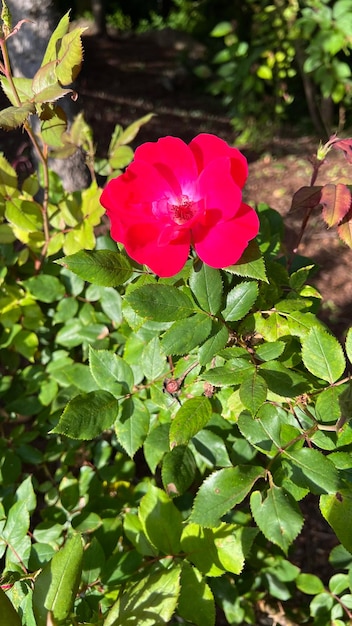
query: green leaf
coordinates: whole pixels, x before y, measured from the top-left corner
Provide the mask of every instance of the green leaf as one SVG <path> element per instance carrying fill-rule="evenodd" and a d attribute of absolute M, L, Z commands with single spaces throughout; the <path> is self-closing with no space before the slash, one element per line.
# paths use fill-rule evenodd
<path fill-rule="evenodd" d="M 252 375 L 247 377 L 241 384 L 239 392 L 240 398 L 244 406 L 250 411 L 254 416 L 262 404 L 266 401 L 267 395 L 267 385 L 264 379 L 255 371 Z"/>
<path fill-rule="evenodd" d="M 142 366 L 143 372 L 146 378 L 150 381 L 152 381 L 158 378 L 163 374 L 166 374 L 168 368 L 166 358 L 162 351 L 160 342 L 159 337 L 155 336 L 145 347 L 143 351 L 142 360 Z"/>
<path fill-rule="evenodd" d="M 223 523 L 214 528 L 203 528 L 199 525 L 194 523 L 188 523 L 182 534 L 181 541 L 181 548 L 187 555 L 187 559 L 193 563 L 205 576 L 220 576 L 225 572 L 230 572 L 239 575 L 244 567 L 245 558 L 249 551 L 253 541 L 257 533 L 257 529 L 240 527 L 230 524 Z"/>
<path fill-rule="evenodd" d="M 65 620 L 69 616 L 79 585 L 81 576 L 83 553 L 82 538 L 78 535 L 73 535 L 66 543 L 54 556 L 51 561 L 47 564 L 34 581 L 33 602 L 33 607 L 36 620 L 37 626 L 47 626 L 51 611 L 55 621 Z"/>
<path fill-rule="evenodd" d="M 320 593 L 324 592 L 324 584 L 317 575 L 311 574 L 302 573 L 298 575 L 296 581 L 296 585 L 299 590 L 306 594 L 312 595 L 316 595 Z"/>
<path fill-rule="evenodd" d="M 149 432 L 143 446 L 144 455 L 147 463 L 152 473 L 155 474 L 155 470 L 162 459 L 165 453 L 169 451 L 169 432 L 170 424 L 159 424 Z"/>
<path fill-rule="evenodd" d="M 41 231 L 43 224 L 43 218 L 41 209 L 39 204 L 35 202 L 32 202 L 18 198 L 7 200 L 5 215 L 7 220 L 12 224 L 24 231 L 31 233 Z"/>
<path fill-rule="evenodd" d="M 226 271 L 239 276 L 261 280 L 265 282 L 268 282 L 264 260 L 262 256 L 257 242 L 253 240 L 249 243 L 240 260 L 234 265 L 225 268 Z"/>
<path fill-rule="evenodd" d="M 228 293 L 226 301 L 226 307 L 222 312 L 225 321 L 237 321 L 241 319 L 250 311 L 258 296 L 258 284 L 252 281 L 250 282 L 243 282 L 236 286 Z"/>
<path fill-rule="evenodd" d="M 316 494 L 332 493 L 336 493 L 340 486 L 338 471 L 330 460 L 317 450 L 307 448 L 303 448 L 298 450 L 286 450 L 282 453 L 289 462 L 292 469 L 291 480 L 300 486 L 309 487 L 312 492 Z"/>
<path fill-rule="evenodd" d="M 60 43 L 60 47 L 58 53 L 58 63 L 55 70 L 56 77 L 62 85 L 69 85 L 73 83 L 78 76 L 83 58 L 83 52 L 81 38 L 81 34 L 87 29 L 83 28 L 75 28 L 64 35 Z"/>
<path fill-rule="evenodd" d="M 124 401 L 121 413 L 119 414 L 115 423 L 115 429 L 116 435 L 120 443 L 126 451 L 128 455 L 132 458 L 137 450 L 142 446 L 148 434 L 150 422 L 150 416 L 146 406 L 137 396 Z"/>
<path fill-rule="evenodd" d="M 118 141 L 119 145 L 124 145 L 129 143 L 133 141 L 137 135 L 140 129 L 143 125 L 147 123 L 154 117 L 155 113 L 149 113 L 135 121 L 123 130 L 119 136 Z"/>
<path fill-rule="evenodd" d="M 162 481 L 165 490 L 171 498 L 181 495 L 189 488 L 195 478 L 196 470 L 196 465 L 194 457 L 191 451 L 188 447 L 182 445 L 174 448 L 170 451 L 166 453 L 163 459 L 162 470 Z"/>
<path fill-rule="evenodd" d="M 263 468 L 254 466 L 236 466 L 238 467 L 224 468 L 211 474 L 202 484 L 195 498 L 191 517 L 191 521 L 206 527 L 213 527 L 218 525 L 221 517 L 231 510 L 235 505 L 243 501 L 256 481 L 263 476 Z"/>
<path fill-rule="evenodd" d="M 57 58 L 58 45 L 60 41 L 69 30 L 70 24 L 69 15 L 68 11 L 61 19 L 52 34 L 49 41 L 42 61 L 41 66 L 43 66 Z"/>
<path fill-rule="evenodd" d="M 114 153 L 109 157 L 110 166 L 115 170 L 122 169 L 126 167 L 132 161 L 134 153 L 131 147 L 127 146 L 119 145 L 114 151 Z"/>
<path fill-rule="evenodd" d="M 70 270 L 84 280 L 100 286 L 113 287 L 122 284 L 128 280 L 132 274 L 132 269 L 127 259 L 120 253 L 109 250 L 81 250 L 58 261 L 57 262 Z"/>
<path fill-rule="evenodd" d="M 89 348 L 89 365 L 90 371 L 99 388 L 109 392 L 116 397 L 129 393 L 134 385 L 134 377 L 132 369 L 124 359 L 111 351 L 105 350 L 95 350 L 91 345 Z"/>
<path fill-rule="evenodd" d="M 62 299 L 65 294 L 65 286 L 57 277 L 44 274 L 38 274 L 40 275 L 33 276 L 26 280 L 23 284 L 34 297 L 38 300 L 47 303 L 51 303 Z"/>
<path fill-rule="evenodd" d="M 268 361 L 260 365 L 258 369 L 261 376 L 265 381 L 269 390 L 282 397 L 290 397 L 292 398 L 307 391 L 308 387 L 308 381 L 301 374 L 286 367 L 281 363 L 277 361 Z"/>
<path fill-rule="evenodd" d="M 266 538 L 276 544 L 287 554 L 289 547 L 302 529 L 303 523 L 303 517 L 297 504 L 291 495 L 279 487 L 273 485 L 268 491 L 264 499 L 259 491 L 252 492 L 250 500 L 250 505 L 254 519 L 259 528 Z"/>
<path fill-rule="evenodd" d="M 345 347 L 348 359 L 349 359 L 350 363 L 352 363 L 352 326 L 348 331 L 347 333 Z"/>
<path fill-rule="evenodd" d="M 148 318 L 156 321 L 165 322 L 184 319 L 188 317 L 197 309 L 188 296 L 175 287 L 167 285 L 157 284 L 149 284 L 138 288 L 127 295 L 126 300 L 136 312 L 142 317 Z"/>
<path fill-rule="evenodd" d="M 322 495 L 320 498 L 320 509 L 323 516 L 333 529 L 338 539 L 345 548 L 350 552 L 352 552 L 352 530 L 350 524 L 346 523 L 351 518 L 352 512 L 352 496 L 349 490 L 341 490 L 339 493 L 326 495 Z"/>
<path fill-rule="evenodd" d="M 191 566 L 187 561 L 183 561 L 182 565 L 181 582 L 181 590 L 177 610 L 178 614 L 184 619 L 198 626 L 215 626 L 215 604 L 213 595 L 211 590 L 204 580 L 201 574 L 196 568 Z"/>
<path fill-rule="evenodd" d="M 198 357 L 200 365 L 205 365 L 225 347 L 228 341 L 229 335 L 229 331 L 223 323 L 219 322 L 213 322 L 210 336 L 206 340 L 200 347 L 198 353 Z"/>
<path fill-rule="evenodd" d="M 338 386 L 328 387 L 319 394 L 317 399 L 315 408 L 318 421 L 325 423 L 337 422 L 341 415 L 341 411 L 340 398 L 344 391 L 346 391 L 346 387 L 342 386 Z"/>
<path fill-rule="evenodd" d="M 276 341 L 272 342 L 266 342 L 259 345 L 256 349 L 256 355 L 263 361 L 269 361 L 277 359 L 283 352 L 285 348 L 285 343 L 282 341 Z"/>
<path fill-rule="evenodd" d="M 122 626 L 126 624 L 133 626 L 164 626 L 169 623 L 175 610 L 176 610 L 180 591 L 180 566 L 174 565 L 169 569 L 162 568 L 160 571 L 157 566 L 152 566 L 139 582 L 127 584 L 110 610 L 102 625 L 104 626 Z"/>
<path fill-rule="evenodd" d="M 342 375 L 346 366 L 345 360 L 341 346 L 335 337 L 329 334 L 324 330 L 317 327 L 313 327 L 306 336 L 302 338 L 302 356 L 303 362 L 308 371 L 317 377 L 332 383 L 339 379 Z"/>
<path fill-rule="evenodd" d="M 25 102 L 20 106 L 11 106 L 4 109 L 0 112 L 0 127 L 6 130 L 11 130 L 18 127 L 25 123 L 30 115 L 35 112 L 35 107 L 34 103 Z"/>
<path fill-rule="evenodd" d="M 112 426 L 118 414 L 118 403 L 115 397 L 106 391 L 97 390 L 89 393 L 76 396 L 68 403 L 64 410 L 56 427 L 50 432 L 52 433 L 65 435 L 71 438 L 76 439 L 89 440 L 93 439 Z"/>
<path fill-rule="evenodd" d="M 255 371 L 255 365 L 245 358 L 234 358 L 224 366 L 215 367 L 210 369 L 202 374 L 205 380 L 216 386 L 232 386 L 241 384 L 243 381 Z"/>
<path fill-rule="evenodd" d="M 180 550 L 180 539 L 182 531 L 182 515 L 169 497 L 164 491 L 150 484 L 147 492 L 142 499 L 138 511 L 138 516 L 142 524 L 143 529 L 148 539 L 155 548 L 165 555 L 177 555 Z"/>
<path fill-rule="evenodd" d="M 188 318 L 176 321 L 165 333 L 161 342 L 161 347 L 165 354 L 170 355 L 178 355 L 189 354 L 193 349 L 206 340 L 210 333 L 212 324 L 211 318 L 201 314 L 196 314 Z"/>
<path fill-rule="evenodd" d="M 15 85 L 17 93 L 22 104 L 31 100 L 33 96 L 33 92 L 31 87 L 32 83 L 32 79 L 23 77 L 12 77 L 13 84 Z M 12 86 L 9 81 L 5 76 L 0 76 L 0 82 L 4 93 L 11 103 L 12 105 L 17 106 L 18 102 L 13 93 Z"/>
<path fill-rule="evenodd" d="M 3 542 L 8 548 L 6 555 L 6 564 L 5 571 L 8 567 L 11 571 L 13 568 L 10 564 L 18 565 L 20 561 L 23 565 L 27 565 L 29 560 L 31 545 L 30 539 L 27 535 L 29 528 L 29 513 L 25 502 L 16 502 L 11 507 L 9 511 L 4 529 L 0 534 L 0 547 Z"/>
<path fill-rule="evenodd" d="M 205 397 L 196 397 L 187 400 L 179 409 L 171 423 L 169 436 L 170 440 L 170 447 L 173 448 L 179 445 L 187 445 L 190 439 L 201 430 L 210 419 L 212 414 L 212 409 L 210 401 Z"/>
<path fill-rule="evenodd" d="M 192 291 L 201 307 L 206 311 L 214 315 L 219 311 L 221 305 L 223 288 L 221 276 L 219 270 L 213 268 L 203 263 L 193 268 L 190 276 L 189 283 Z"/>
<path fill-rule="evenodd" d="M 22 626 L 22 622 L 17 612 L 12 604 L 10 600 L 0 586 L 0 609 L 1 619 L 4 625 L 9 626 Z"/>
<path fill-rule="evenodd" d="M 211 30 L 210 36 L 215 37 L 224 37 L 229 34 L 233 32 L 233 26 L 231 22 L 225 21 L 223 21 L 219 23 Z"/>

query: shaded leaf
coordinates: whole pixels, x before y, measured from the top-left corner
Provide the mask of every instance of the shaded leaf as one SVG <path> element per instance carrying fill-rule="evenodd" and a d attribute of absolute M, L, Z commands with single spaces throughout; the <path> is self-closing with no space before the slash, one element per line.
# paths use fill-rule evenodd
<path fill-rule="evenodd" d="M 261 253 L 258 245 L 256 241 L 251 241 L 248 245 L 242 256 L 237 263 L 223 269 L 226 271 L 236 275 L 268 282 L 264 260 Z"/>
<path fill-rule="evenodd" d="M 34 103 L 25 102 L 20 106 L 11 106 L 4 109 L 0 112 L 0 127 L 6 130 L 11 130 L 20 126 L 27 120 L 30 114 L 34 113 L 35 109 Z"/>
<path fill-rule="evenodd" d="M 293 196 L 290 211 L 294 211 L 300 209 L 312 209 L 319 206 L 320 202 L 322 186 L 304 186 L 297 191 Z"/>
<path fill-rule="evenodd" d="M 120 443 L 126 451 L 128 455 L 132 458 L 137 450 L 142 446 L 148 434 L 150 422 L 150 416 L 146 404 L 141 401 L 137 396 L 124 401 L 121 413 L 120 412 L 115 423 L 115 429 L 116 435 Z"/>
<path fill-rule="evenodd" d="M 215 528 L 203 528 L 199 525 L 195 523 L 188 523 L 182 534 L 181 541 L 181 547 L 183 551 L 187 553 L 187 557 L 200 571 L 203 575 L 214 577 L 220 576 L 225 572 L 231 572 L 238 575 L 242 571 L 246 557 L 250 549 L 257 532 L 255 528 L 249 528 L 239 527 L 232 524 L 221 523 Z"/>
<path fill-rule="evenodd" d="M 144 532 L 151 543 L 161 552 L 167 555 L 178 555 L 180 548 L 180 541 L 182 530 L 182 515 L 170 498 L 164 491 L 150 484 L 147 492 L 142 499 L 138 511 L 138 516 L 142 524 Z"/>
<path fill-rule="evenodd" d="M 22 626 L 22 622 L 17 612 L 12 604 L 10 600 L 0 586 L 0 609 L 1 619 L 3 620 L 3 624 L 7 626 Z"/>
<path fill-rule="evenodd" d="M 215 622 L 215 604 L 213 595 L 211 590 L 204 580 L 200 572 L 194 567 L 192 567 L 186 560 L 182 562 L 181 583 L 181 589 L 178 604 L 178 614 L 184 619 L 198 626 L 214 626 Z"/>
<path fill-rule="evenodd" d="M 303 448 L 296 450 L 289 449 L 281 452 L 288 461 L 292 469 L 291 480 L 300 486 L 309 488 L 314 494 L 335 493 L 339 490 L 340 484 L 339 475 L 337 470 L 333 463 L 319 451 L 315 449 Z"/>
<path fill-rule="evenodd" d="M 179 565 L 174 565 L 169 569 L 163 568 L 159 571 L 158 566 L 151 567 L 143 578 L 136 583 L 130 583 L 126 585 L 115 603 L 109 611 L 107 616 L 103 622 L 103 626 L 121 626 L 124 624 L 129 624 L 129 626 L 164 626 L 169 623 L 177 606 L 180 590 L 180 576 L 181 570 Z"/>
<path fill-rule="evenodd" d="M 203 428 L 210 419 L 212 414 L 212 409 L 210 401 L 205 397 L 196 397 L 187 400 L 179 409 L 171 423 L 169 436 L 170 440 L 170 447 L 187 444 L 189 440 Z"/>
<path fill-rule="evenodd" d="M 351 193 L 346 185 L 339 183 L 337 185 L 329 184 L 324 185 L 322 189 L 320 203 L 322 206 L 322 215 L 324 220 L 329 227 L 339 224 L 348 212 L 351 205 Z"/>
<path fill-rule="evenodd" d="M 342 139 L 334 142 L 333 145 L 334 148 L 342 150 L 348 162 L 352 164 L 352 141 L 351 137 L 346 139 Z"/>
<path fill-rule="evenodd" d="M 165 490 L 171 498 L 178 496 L 184 493 L 192 483 L 194 479 L 196 471 L 196 465 L 194 457 L 190 449 L 186 445 L 182 445 L 173 448 L 171 451 L 167 452 L 163 459 L 162 470 L 162 481 Z"/>

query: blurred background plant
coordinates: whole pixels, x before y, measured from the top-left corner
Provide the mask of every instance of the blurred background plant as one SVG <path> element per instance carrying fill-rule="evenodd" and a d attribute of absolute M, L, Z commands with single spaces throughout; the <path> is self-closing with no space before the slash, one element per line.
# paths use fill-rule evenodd
<path fill-rule="evenodd" d="M 187 33 L 205 45 L 204 61 L 193 67 L 194 76 L 198 78 L 197 87 L 206 91 L 221 99 L 231 119 L 239 141 L 243 143 L 260 141 L 274 133 L 283 122 L 289 123 L 293 120 L 308 118 L 312 127 L 319 135 L 328 136 L 332 129 L 350 122 L 350 109 L 352 89 L 350 52 L 352 45 L 352 8 L 349 0 L 277 0 L 270 2 L 263 0 L 248 0 L 244 2 L 228 2 L 213 0 L 179 0 L 139 2 L 109 1 L 105 6 L 108 24 L 123 32 L 142 32 L 167 28 Z M 89 3 L 77 2 L 74 15 L 89 14 Z M 56 0 L 60 8 L 64 1 Z M 258 121 L 262 129 L 258 134 Z"/>

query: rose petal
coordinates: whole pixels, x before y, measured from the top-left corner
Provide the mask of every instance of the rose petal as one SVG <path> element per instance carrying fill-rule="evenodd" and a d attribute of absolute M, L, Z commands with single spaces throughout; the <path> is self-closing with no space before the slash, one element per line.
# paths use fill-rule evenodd
<path fill-rule="evenodd" d="M 218 222 L 209 228 L 201 227 L 197 228 L 196 239 L 194 244 L 197 253 L 203 262 L 214 268 L 223 268 L 236 263 L 242 255 L 250 240 L 254 238 L 258 233 L 259 227 L 259 219 L 254 209 L 243 203 L 233 219 L 226 221 Z"/>
<path fill-rule="evenodd" d="M 168 136 L 158 140 L 156 143 L 149 142 L 142 145 L 137 148 L 135 154 L 135 161 L 150 162 L 173 190 L 175 195 L 179 196 L 182 194 L 191 196 L 193 185 L 198 176 L 197 166 L 192 152 L 187 145 L 180 139 L 172 136 Z"/>
<path fill-rule="evenodd" d="M 231 160 L 227 157 L 216 159 L 208 164 L 200 176 L 198 182 L 198 192 L 200 197 L 204 197 L 206 211 L 210 209 L 217 209 L 219 213 L 218 219 L 228 219 L 234 216 L 240 207 L 242 198 L 242 192 L 240 188 L 234 181 L 231 175 Z"/>
<path fill-rule="evenodd" d="M 205 133 L 197 135 L 190 143 L 189 146 L 196 160 L 199 173 L 212 161 L 218 158 L 225 157 L 229 157 L 232 161 L 231 170 L 234 181 L 242 188 L 248 176 L 248 167 L 247 160 L 241 152 L 237 148 L 231 147 L 224 141 L 215 135 Z"/>
<path fill-rule="evenodd" d="M 188 257 L 190 246 L 190 235 L 189 231 L 182 231 L 177 238 L 173 240 L 165 246 L 157 244 L 160 232 L 157 225 L 150 223 L 141 223 L 133 225 L 126 233 L 125 240 L 125 246 L 127 254 L 136 261 L 141 264 L 145 264 L 155 273 L 161 277 L 169 277 L 174 275 L 180 271 L 186 262 Z"/>

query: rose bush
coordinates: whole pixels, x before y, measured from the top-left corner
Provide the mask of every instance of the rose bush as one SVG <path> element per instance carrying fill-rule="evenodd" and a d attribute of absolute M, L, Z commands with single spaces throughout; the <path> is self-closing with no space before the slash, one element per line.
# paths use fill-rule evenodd
<path fill-rule="evenodd" d="M 201 260 L 214 268 L 223 268 L 236 263 L 251 240 L 258 234 L 259 220 L 254 210 L 242 201 L 242 189 L 247 177 L 248 170 L 246 158 L 235 148 L 230 147 L 225 141 L 211 134 L 200 134 L 187 145 L 181 139 L 171 136 L 162 138 L 155 143 L 147 143 L 137 148 L 134 159 L 123 175 L 111 180 L 102 193 L 101 202 L 106 209 L 111 222 L 112 238 L 124 245 L 129 256 L 140 264 L 144 264 L 161 277 L 172 276 L 182 269 L 188 257 L 191 244 Z"/>

